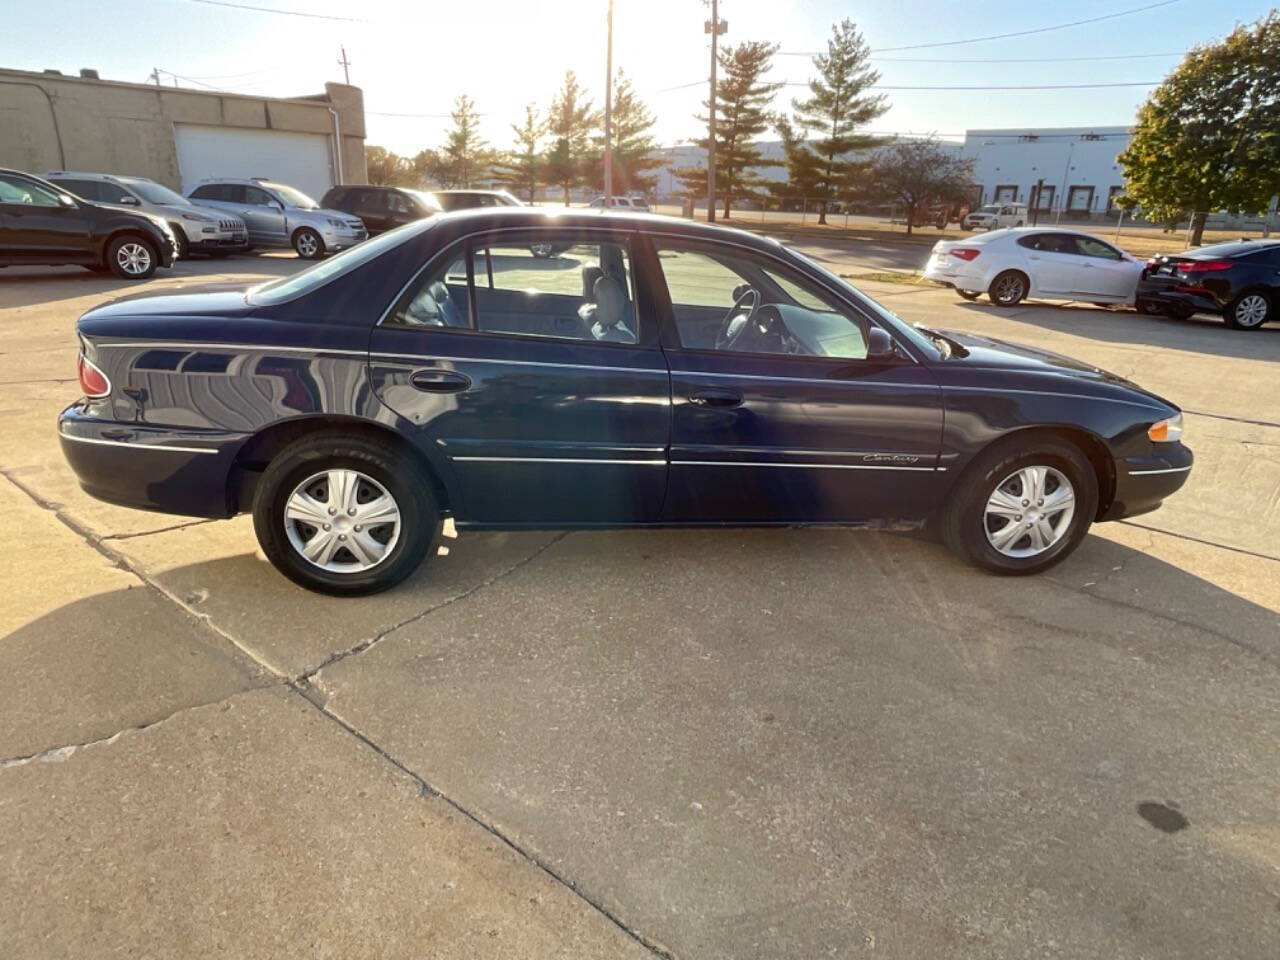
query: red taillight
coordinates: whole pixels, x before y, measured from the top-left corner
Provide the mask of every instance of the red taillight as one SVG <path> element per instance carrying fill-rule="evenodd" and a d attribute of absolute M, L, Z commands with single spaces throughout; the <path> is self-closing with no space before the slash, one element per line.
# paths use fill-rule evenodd
<path fill-rule="evenodd" d="M 948 251 L 949 255 L 954 256 L 966 261 L 972 261 L 980 255 L 980 250 L 975 248 L 955 248 Z"/>
<path fill-rule="evenodd" d="M 1228 270 L 1234 266 L 1233 261 L 1225 260 L 1196 261 L 1192 260 L 1178 264 L 1177 270 L 1186 274 L 1196 273 L 1219 272 Z"/>
<path fill-rule="evenodd" d="M 1158 265 L 1158 261 L 1156 257 L 1152 257 L 1147 260 L 1145 265 L 1147 270 L 1153 270 L 1157 269 Z"/>
<path fill-rule="evenodd" d="M 110 393 L 111 389 L 110 383 L 102 371 L 86 358 L 83 353 L 79 353 L 77 363 L 77 370 L 79 383 L 86 397 L 93 399 L 104 397 Z"/>

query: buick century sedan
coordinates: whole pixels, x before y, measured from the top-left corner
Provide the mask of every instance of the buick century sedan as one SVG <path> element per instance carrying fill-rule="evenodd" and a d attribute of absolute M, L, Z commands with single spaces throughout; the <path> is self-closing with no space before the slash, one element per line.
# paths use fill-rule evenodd
<path fill-rule="evenodd" d="M 1060 356 L 976 336 L 912 326 L 806 257 L 775 241 L 733 230 L 645 215 L 505 208 L 445 214 L 396 229 L 284 279 L 244 289 L 219 289 L 115 301 L 79 319 L 81 398 L 61 414 L 58 429 L 63 452 L 89 494 L 115 503 L 204 518 L 252 512 L 261 549 L 284 575 L 309 588 L 336 594 L 371 593 L 397 584 L 431 555 L 445 517 L 460 530 L 775 525 L 837 525 L 933 529 L 964 560 L 999 574 L 1033 574 L 1066 557 L 1094 523 L 1152 510 L 1185 482 L 1192 465 L 1177 407 L 1121 378 Z"/>

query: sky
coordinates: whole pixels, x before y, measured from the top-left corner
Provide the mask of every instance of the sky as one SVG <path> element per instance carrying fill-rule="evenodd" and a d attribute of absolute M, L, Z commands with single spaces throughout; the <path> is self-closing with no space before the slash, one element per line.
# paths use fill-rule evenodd
<path fill-rule="evenodd" d="M 343 80 L 339 49 L 345 45 L 352 83 L 364 89 L 368 142 L 406 155 L 442 143 L 454 98 L 466 92 L 481 111 L 481 132 L 494 148 L 507 148 L 527 102 L 546 110 L 567 69 L 573 69 L 599 106 L 604 102 L 606 0 L 486 0 L 482 3 L 383 0 L 224 0 L 237 4 L 313 14 L 307 17 L 224 6 L 220 0 L 42 0 L 40 21 L 56 29 L 0 32 L 0 67 L 35 70 L 97 68 L 104 79 L 143 82 L 157 68 L 165 84 L 278 97 L 322 93 L 325 81 Z M 815 70 L 807 55 L 825 48 L 832 24 L 847 16 L 857 23 L 872 51 L 891 108 L 868 129 L 883 132 L 961 136 L 966 128 L 1122 125 L 1130 122 L 1148 92 L 1196 44 L 1212 41 L 1268 13 L 1270 0 L 1079 0 L 1067 4 L 1028 3 L 1024 0 L 891 0 L 787 3 L 776 0 L 720 0 L 720 16 L 729 24 L 723 43 L 764 40 L 781 44 L 770 79 L 795 84 L 781 90 L 774 109 L 785 110 Z M 700 133 L 694 115 L 706 93 L 710 45 L 702 27 L 711 10 L 700 0 L 614 0 L 614 57 L 657 118 L 654 134 L 663 146 L 686 142 Z M 1062 89 L 933 90 L 891 88 L 1125 83 L 1144 85 Z M 1022 36 L 956 43 L 1105 16 L 1159 3 L 1154 9 Z M 27 8 L 30 0 L 0 0 L 0 10 Z"/>

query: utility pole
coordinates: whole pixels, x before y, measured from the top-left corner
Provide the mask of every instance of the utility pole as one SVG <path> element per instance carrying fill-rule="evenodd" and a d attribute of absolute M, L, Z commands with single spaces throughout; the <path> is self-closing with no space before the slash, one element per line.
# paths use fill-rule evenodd
<path fill-rule="evenodd" d="M 157 87 L 161 86 L 160 72 L 158 67 L 153 67 L 153 71 L 148 77 L 153 81 Z"/>
<path fill-rule="evenodd" d="M 609 0 L 607 16 L 607 69 L 604 115 L 604 133 L 603 178 L 605 210 L 609 207 L 613 198 L 612 181 L 612 51 L 613 29 L 613 0 Z"/>
<path fill-rule="evenodd" d="M 704 32 L 711 35 L 710 89 L 709 104 L 708 173 L 708 207 L 707 216 L 708 222 L 715 222 L 716 139 L 716 118 L 717 37 L 728 30 L 728 22 L 718 19 L 718 0 L 711 0 L 712 18 L 704 23 Z"/>
<path fill-rule="evenodd" d="M 344 81 L 346 85 L 350 85 L 349 70 L 350 63 L 345 52 L 345 45 L 340 45 L 341 59 L 337 62 L 344 68 Z"/>

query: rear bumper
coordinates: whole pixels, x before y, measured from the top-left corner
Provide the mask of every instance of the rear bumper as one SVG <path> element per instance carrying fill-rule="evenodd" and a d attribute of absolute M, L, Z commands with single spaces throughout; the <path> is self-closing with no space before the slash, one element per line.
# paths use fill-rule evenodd
<path fill-rule="evenodd" d="M 1148 512 L 1159 507 L 1165 498 L 1177 491 L 1186 483 L 1194 462 L 1194 456 L 1191 450 L 1180 443 L 1165 444 L 1157 454 L 1139 457 L 1128 457 L 1116 461 L 1116 488 L 1114 500 L 1100 520 L 1116 520 Z"/>
<path fill-rule="evenodd" d="M 1221 301 L 1210 291 L 1201 287 L 1192 288 L 1179 284 L 1171 278 L 1148 277 L 1139 280 L 1135 295 L 1135 305 L 1145 302 L 1167 306 L 1175 305 L 1192 309 L 1198 312 L 1221 313 L 1227 305 Z"/>
<path fill-rule="evenodd" d="M 948 286 L 971 291 L 986 291 L 988 284 L 983 271 L 974 268 L 971 262 L 943 254 L 933 254 L 926 265 L 923 275 L 928 280 Z"/>
<path fill-rule="evenodd" d="M 234 515 L 235 506 L 228 482 L 243 437 L 221 433 L 147 427 L 136 424 L 103 420 L 85 416 L 83 400 L 62 411 L 57 422 L 61 450 L 83 489 L 95 498 L 129 507 L 197 517 L 222 518 Z"/>

